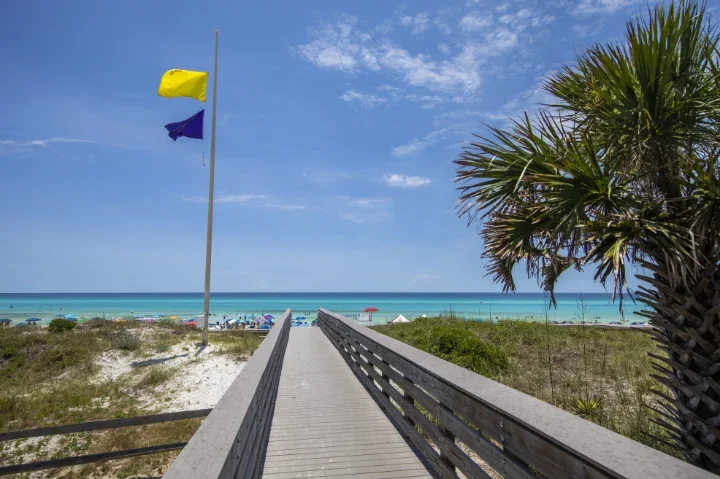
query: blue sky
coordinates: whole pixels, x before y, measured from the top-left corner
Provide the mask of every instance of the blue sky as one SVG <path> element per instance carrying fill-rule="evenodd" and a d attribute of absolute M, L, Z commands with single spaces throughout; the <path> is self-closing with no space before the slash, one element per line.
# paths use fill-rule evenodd
<path fill-rule="evenodd" d="M 502 125 L 510 116 L 535 108 L 545 97 L 538 87 L 541 79 L 590 43 L 617 39 L 627 18 L 647 8 L 635 0 L 476 1 L 258 2 L 36 2 L 4 1 L 0 25 L 0 95 L 3 111 L 0 121 L 0 225 L 0 292 L 202 291 L 203 283 L 207 184 L 209 141 L 168 138 L 162 125 L 183 119 L 210 105 L 188 99 L 165 99 L 155 95 L 159 79 L 167 68 L 212 71 L 214 29 L 220 29 L 215 235 L 212 282 L 214 291 L 500 291 L 485 274 L 480 237 L 454 214 L 453 160 L 483 122 Z M 589 273 L 568 273 L 561 281 L 559 291 L 603 291 Z M 518 270 L 519 291 L 538 291 L 536 283 Z"/>

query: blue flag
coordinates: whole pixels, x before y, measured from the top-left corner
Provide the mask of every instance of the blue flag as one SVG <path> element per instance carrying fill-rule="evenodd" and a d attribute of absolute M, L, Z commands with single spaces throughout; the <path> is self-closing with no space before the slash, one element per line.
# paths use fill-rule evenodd
<path fill-rule="evenodd" d="M 168 131 L 171 138 L 176 141 L 178 137 L 184 136 L 185 137 L 197 139 L 203 139 L 203 131 L 204 109 L 185 120 L 165 125 L 165 127 Z"/>

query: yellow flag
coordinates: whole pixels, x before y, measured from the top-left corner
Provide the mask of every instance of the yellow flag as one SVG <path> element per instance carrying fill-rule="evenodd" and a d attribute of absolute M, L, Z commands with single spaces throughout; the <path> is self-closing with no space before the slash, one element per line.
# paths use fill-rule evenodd
<path fill-rule="evenodd" d="M 174 97 L 189 97 L 204 102 L 206 101 L 206 92 L 208 73 L 176 69 L 169 70 L 162 76 L 158 90 L 158 95 L 169 98 Z"/>

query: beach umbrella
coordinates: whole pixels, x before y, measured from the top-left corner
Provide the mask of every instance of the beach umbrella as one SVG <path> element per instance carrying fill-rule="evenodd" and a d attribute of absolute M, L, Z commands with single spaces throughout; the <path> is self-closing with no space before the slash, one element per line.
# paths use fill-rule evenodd
<path fill-rule="evenodd" d="M 11 319 L 7 318 L 3 318 L 1 319 L 0 320 L 0 324 L 9 324 L 13 321 Z"/>
<path fill-rule="evenodd" d="M 304 316 L 299 316 L 294 319 L 298 320 L 304 320 L 307 318 Z"/>
<path fill-rule="evenodd" d="M 254 319 L 257 317 L 253 314 L 252 313 L 249 317 L 248 315 L 248 319 Z"/>
<path fill-rule="evenodd" d="M 270 315 L 266 315 L 263 317 L 267 320 L 269 320 L 274 319 L 274 316 Z"/>
<path fill-rule="evenodd" d="M 373 312 L 379 312 L 379 309 L 375 307 L 369 307 L 365 308 L 364 312 L 370 313 Z"/>
<path fill-rule="evenodd" d="M 169 319 L 176 320 L 178 319 L 178 316 L 173 316 L 175 315 L 171 316 L 170 315 Z"/>
<path fill-rule="evenodd" d="M 74 315 L 70 314 L 68 314 L 63 317 L 66 319 L 73 320 L 77 320 L 77 319 Z"/>
<path fill-rule="evenodd" d="M 29 318 L 25 320 L 26 322 L 31 323 L 41 321 L 41 319 L 39 318 L 35 318 L 35 317 L 33 318 Z"/>

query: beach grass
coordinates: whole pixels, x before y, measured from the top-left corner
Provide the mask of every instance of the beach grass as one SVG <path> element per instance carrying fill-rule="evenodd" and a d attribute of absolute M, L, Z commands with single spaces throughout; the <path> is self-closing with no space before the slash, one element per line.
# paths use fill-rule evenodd
<path fill-rule="evenodd" d="M 653 361 L 646 354 L 650 351 L 663 354 L 649 334 L 638 330 L 584 326 L 551 326 L 538 322 L 505 320 L 497 322 L 479 322 L 445 318 L 420 318 L 410 323 L 375 326 L 375 330 L 559 407 L 632 439 L 680 458 L 676 450 L 662 441 L 671 442 L 664 428 L 652 422 L 655 413 L 646 406 L 656 404 L 655 389 L 665 390 L 653 377 Z M 452 351 L 463 351 L 463 344 L 482 344 L 469 362 L 465 355 Z"/>
<path fill-rule="evenodd" d="M 158 413 L 167 399 L 162 387 L 182 372 L 181 368 L 151 363 L 115 377 L 107 377 L 101 373 L 99 357 L 124 358 L 138 362 L 175 350 L 183 344 L 182 355 L 190 357 L 197 351 L 201 338 L 199 330 L 175 324 L 116 323 L 102 320 L 91 320 L 70 330 L 59 328 L 53 332 L 46 328 L 0 328 L 0 432 Z M 132 428 L 55 436 L 0 443 L 0 464 L 6 465 L 92 453 L 133 448 L 188 440 L 202 421 L 197 419 Z M 169 452 L 160 454 L 47 472 L 46 478 L 70 472 L 73 477 L 102 476 L 112 470 L 112 477 L 130 477 L 140 474 L 159 477 L 178 453 Z M 240 330 L 212 334 L 213 353 L 241 359 L 251 356 L 263 339 L 257 335 L 243 334 Z"/>

